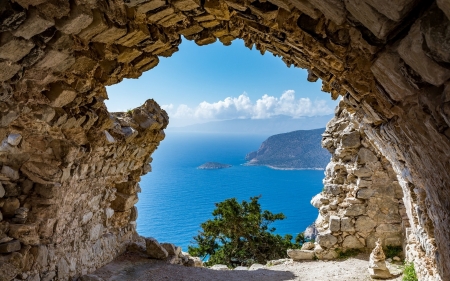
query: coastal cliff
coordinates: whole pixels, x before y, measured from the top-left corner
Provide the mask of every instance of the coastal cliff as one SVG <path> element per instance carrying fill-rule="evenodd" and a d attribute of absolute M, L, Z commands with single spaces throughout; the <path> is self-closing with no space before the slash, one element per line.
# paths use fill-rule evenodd
<path fill-rule="evenodd" d="M 324 130 L 323 128 L 322 129 L 308 130 L 301 130 L 272 136 L 263 142 L 258 150 L 248 153 L 245 158 L 248 162 L 247 165 L 262 165 L 277 169 L 324 169 L 330 160 L 330 156 L 326 149 L 322 148 L 320 144 Z"/>

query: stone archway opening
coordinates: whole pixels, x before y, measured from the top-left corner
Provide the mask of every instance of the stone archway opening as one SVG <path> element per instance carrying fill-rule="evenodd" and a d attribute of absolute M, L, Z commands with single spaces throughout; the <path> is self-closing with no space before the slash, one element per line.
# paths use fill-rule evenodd
<path fill-rule="evenodd" d="M 279 100 L 278 90 L 290 89 L 303 95 L 291 101 L 289 115 L 298 112 L 307 112 L 333 113 L 336 102 L 326 107 L 300 104 L 300 97 L 307 96 L 312 103 L 328 93 L 319 94 L 321 83 L 306 85 L 307 70 L 286 67 L 279 57 L 273 57 L 270 53 L 263 57 L 258 51 L 245 48 L 243 41 L 234 40 L 232 46 L 223 46 L 220 42 L 199 48 L 195 43 L 183 40 L 179 52 L 170 58 L 161 60 L 160 65 L 137 79 L 125 81 L 126 85 L 107 87 L 108 97 L 124 108 L 123 104 L 132 99 L 139 100 L 139 98 L 120 95 L 131 91 L 135 94 L 144 84 L 146 93 L 139 96 L 150 96 L 164 108 L 164 104 L 170 103 L 175 104 L 174 111 L 166 110 L 170 120 L 165 132 L 165 139 L 152 156 L 152 173 L 141 177 L 139 201 L 136 205 L 139 215 L 137 221 L 137 232 L 141 235 L 154 237 L 159 241 L 170 241 L 185 250 L 197 233 L 200 224 L 207 219 L 215 203 L 232 197 L 248 200 L 250 196 L 262 195 L 261 203 L 263 208 L 276 212 L 283 212 L 289 219 L 276 225 L 278 233 L 296 235 L 306 229 L 317 218 L 317 211 L 309 203 L 310 199 L 322 189 L 323 171 L 313 171 L 307 175 L 299 174 L 306 171 L 289 171 L 282 175 L 283 171 L 270 171 L 283 178 L 282 190 L 289 188 L 288 192 L 268 192 L 275 189 L 274 174 L 263 181 L 256 171 L 248 166 L 245 176 L 240 173 L 235 174 L 240 180 L 233 179 L 232 183 L 216 181 L 216 177 L 209 178 L 203 173 L 193 173 L 191 170 L 207 161 L 216 161 L 233 165 L 233 169 L 240 167 L 245 161 L 243 156 L 256 149 L 271 135 L 303 129 L 302 125 L 271 128 L 270 120 L 260 119 L 269 123 L 253 123 L 253 126 L 264 125 L 266 130 L 238 131 L 216 129 L 212 134 L 190 132 L 177 131 L 173 124 L 180 126 L 180 120 L 174 120 L 170 113 L 176 113 L 177 96 L 167 97 L 167 93 L 162 94 L 163 102 L 158 97 L 157 89 L 185 91 L 185 84 L 176 82 L 189 80 L 196 85 L 188 87 L 185 93 L 196 92 L 192 99 L 197 99 L 198 104 L 206 99 L 211 102 L 218 98 L 223 102 L 225 96 L 219 94 L 213 97 L 207 95 L 203 87 L 211 89 L 211 84 L 218 88 L 223 88 L 221 92 L 236 99 L 236 89 L 253 92 L 259 88 L 258 95 L 246 94 L 250 99 L 246 106 L 256 107 L 257 100 L 267 93 L 272 100 Z M 261 114 L 241 110 L 239 104 L 229 106 L 237 110 L 225 115 L 221 112 L 215 113 L 225 119 L 233 119 L 244 116 L 248 119 Z M 155 87 L 151 81 L 164 81 L 167 68 L 171 71 L 171 83 Z M 309 129 L 324 128 L 331 115 L 329 114 L 317 124 L 307 124 Z M 195 68 L 195 77 L 207 77 L 207 81 L 195 82 L 185 71 Z M 227 71 L 204 71 L 212 67 L 224 67 L 231 68 Z M 316 179 L 307 187 L 303 185 L 304 176 Z M 242 82 L 267 75 L 274 76 L 254 81 Z M 202 207 L 192 206 L 192 202 L 201 202 Z M 208 59 L 207 63 L 200 59 L 203 53 Z M 189 154 L 189 161 L 185 157 L 191 149 L 197 152 Z M 200 119 L 192 122 L 202 122 L 216 120 Z M 205 146 L 201 149 L 194 143 L 201 143 Z M 303 119 L 288 120 L 304 123 Z M 227 151 L 227 157 L 217 151 Z M 278 71 L 285 75 L 281 78 L 279 74 L 273 74 Z M 274 114 L 275 110 L 268 110 L 267 114 Z M 221 138 L 213 137 L 220 131 Z M 190 165 L 188 170 L 179 165 Z M 105 101 L 110 113 L 112 107 Z M 289 76 L 292 81 L 285 83 L 288 78 L 284 76 Z M 296 194 L 304 194 L 298 200 Z M 248 183 L 241 188 L 240 182 Z M 185 114 L 184 119 L 193 118 Z M 249 59 L 244 58 L 248 55 L 254 55 Z M 316 144 L 320 146 L 320 136 Z M 210 151 L 205 158 L 205 150 Z M 212 187 L 216 192 L 208 192 Z M 240 66 L 246 69 L 234 69 Z M 111 97 L 111 90 L 116 92 Z M 230 77 L 243 76 L 236 79 Z M 228 157 L 232 154 L 236 159 Z M 293 174 L 297 173 L 296 181 Z M 277 86 L 269 85 L 275 82 Z M 233 135 L 226 135 L 226 131 Z M 169 167 L 166 171 L 163 167 Z M 190 63 L 196 62 L 195 66 Z"/>
<path fill-rule="evenodd" d="M 364 138 L 390 163 L 404 194 L 403 201 L 411 226 L 407 236 L 407 253 L 414 262 L 421 280 L 447 280 L 450 276 L 449 188 L 450 115 L 449 82 L 449 1 L 296 0 L 241 1 L 231 0 L 181 0 L 177 1 L 145 0 L 66 1 L 52 0 L 14 0 L 0 4 L 0 72 L 1 90 L 0 95 L 1 179 L 4 192 L 1 199 L 2 218 L 0 222 L 5 274 L 10 280 L 20 272 L 28 272 L 30 277 L 65 279 L 92 271 L 117 256 L 134 237 L 133 211 L 136 181 L 149 170 L 149 157 L 164 136 L 162 131 L 167 125 L 168 117 L 153 100 L 148 101 L 129 115 L 123 113 L 109 114 L 103 102 L 106 97 L 105 86 L 120 82 L 124 78 L 136 78 L 159 63 L 158 56 L 169 56 L 176 52 L 182 35 L 200 45 L 220 41 L 226 45 L 236 38 L 243 38 L 247 45 L 282 56 L 286 64 L 309 69 L 309 80 L 322 79 L 324 88 L 334 98 L 344 96 L 343 106 L 364 133 Z"/>

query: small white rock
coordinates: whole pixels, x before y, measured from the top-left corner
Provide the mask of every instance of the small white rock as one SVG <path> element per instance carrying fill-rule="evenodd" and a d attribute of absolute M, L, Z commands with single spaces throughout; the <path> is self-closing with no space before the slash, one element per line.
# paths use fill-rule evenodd
<path fill-rule="evenodd" d="M 220 264 L 215 264 L 217 265 L 212 265 L 214 266 L 210 267 L 210 269 L 215 270 L 229 270 L 229 269 L 226 265 Z"/>
<path fill-rule="evenodd" d="M 9 134 L 7 139 L 8 143 L 12 146 L 17 146 L 20 142 L 22 138 L 21 134 L 15 134 L 11 133 L 13 134 Z"/>
<path fill-rule="evenodd" d="M 394 256 L 393 259 L 395 261 L 401 261 L 401 258 L 397 256 Z"/>
<path fill-rule="evenodd" d="M 260 269 L 265 268 L 265 266 L 261 264 L 255 263 L 256 264 L 252 264 L 249 269 L 250 270 L 256 270 Z"/>
<path fill-rule="evenodd" d="M 104 131 L 107 141 L 110 143 L 115 143 L 116 141 L 112 135 L 107 131 L 106 130 Z"/>

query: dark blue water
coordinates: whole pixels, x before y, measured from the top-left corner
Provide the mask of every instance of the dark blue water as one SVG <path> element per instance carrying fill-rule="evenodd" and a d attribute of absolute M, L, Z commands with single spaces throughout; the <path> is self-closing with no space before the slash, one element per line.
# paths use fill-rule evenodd
<path fill-rule="evenodd" d="M 272 224 L 277 229 L 275 233 L 296 235 L 301 232 L 316 219 L 318 211 L 309 204 L 311 198 L 322 190 L 323 171 L 314 171 L 306 170 L 292 171 L 274 170 L 266 167 L 252 166 L 244 166 L 246 153 L 258 149 L 260 145 L 268 136 L 223 135 L 206 134 L 168 133 L 165 139 L 153 155 L 152 172 L 143 177 L 141 183 L 142 192 L 139 196 L 138 209 L 139 213 L 137 229 L 140 235 L 155 237 L 159 242 L 170 242 L 182 247 L 185 252 L 188 246 L 200 228 L 199 224 L 212 217 L 211 213 L 214 209 L 214 204 L 233 197 L 248 201 L 250 197 L 262 195 L 260 201 L 262 208 L 275 213 L 283 212 L 287 219 Z M 230 168 L 217 170 L 200 170 L 195 168 L 206 162 L 218 162 L 234 165 Z"/>

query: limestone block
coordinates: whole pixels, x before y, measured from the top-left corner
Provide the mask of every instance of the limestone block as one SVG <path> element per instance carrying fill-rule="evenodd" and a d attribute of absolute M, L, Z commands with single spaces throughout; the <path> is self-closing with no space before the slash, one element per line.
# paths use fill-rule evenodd
<path fill-rule="evenodd" d="M 356 148 L 360 146 L 360 133 L 356 131 L 352 132 L 343 134 L 341 140 L 341 144 L 342 148 Z"/>
<path fill-rule="evenodd" d="M 346 7 L 349 12 L 360 22 L 367 28 L 377 37 L 381 39 L 385 39 L 390 32 L 397 24 L 397 23 L 389 19 L 374 9 L 369 5 L 364 2 L 364 0 L 345 0 Z"/>
<path fill-rule="evenodd" d="M 163 10 L 157 12 L 148 16 L 147 19 L 150 22 L 157 22 L 166 17 L 174 13 L 175 11 L 174 9 L 169 7 Z"/>
<path fill-rule="evenodd" d="M 318 19 L 320 17 L 321 13 L 317 10 L 315 8 L 308 0 L 288 0 L 292 5 L 302 12 L 314 19 Z"/>
<path fill-rule="evenodd" d="M 103 232 L 103 225 L 101 224 L 97 224 L 89 230 L 89 239 L 92 241 L 97 241 L 102 234 Z"/>
<path fill-rule="evenodd" d="M 116 211 L 120 211 L 122 212 L 130 209 L 137 203 L 138 199 L 136 195 L 129 195 L 118 192 L 116 194 L 116 198 L 115 200 L 111 202 L 111 208 L 115 210 Z"/>
<path fill-rule="evenodd" d="M 75 74 L 80 75 L 85 75 L 94 69 L 97 64 L 98 63 L 94 60 L 85 56 L 78 56 L 75 61 L 73 65 L 70 67 L 69 71 Z"/>
<path fill-rule="evenodd" d="M 356 197 L 362 199 L 369 199 L 374 193 L 375 192 L 371 189 L 367 188 L 363 188 L 359 190 L 358 189 Z"/>
<path fill-rule="evenodd" d="M 22 135 L 20 134 L 11 133 L 10 135 L 9 133 L 7 140 L 9 144 L 13 146 L 17 146 L 20 142 L 22 139 Z"/>
<path fill-rule="evenodd" d="M 354 222 L 353 224 L 352 218 L 346 217 L 342 218 L 341 219 L 341 231 L 346 232 L 351 232 L 355 231 Z"/>
<path fill-rule="evenodd" d="M 141 5 L 138 6 L 136 10 L 137 13 L 144 14 L 150 11 L 152 11 L 161 7 L 165 5 L 166 3 L 166 1 L 162 0 L 153 0 L 149 1 L 139 1 L 142 2 L 146 2 Z"/>
<path fill-rule="evenodd" d="M 92 39 L 93 42 L 98 42 L 108 44 L 110 44 L 127 34 L 127 28 L 121 28 L 114 26 L 108 28 L 94 37 Z"/>
<path fill-rule="evenodd" d="M 230 7 L 236 10 L 241 11 L 245 11 L 247 8 L 247 6 L 239 0 L 225 0 L 225 3 Z"/>
<path fill-rule="evenodd" d="M 325 184 L 324 188 L 324 192 L 334 195 L 336 195 L 335 196 L 340 194 L 342 190 L 341 189 L 340 185 L 336 184 Z"/>
<path fill-rule="evenodd" d="M 344 212 L 344 215 L 347 216 L 357 216 L 361 215 L 365 213 L 366 209 L 365 205 L 361 204 L 352 204 L 354 205 L 350 205 Z"/>
<path fill-rule="evenodd" d="M 42 59 L 42 60 L 37 63 L 36 66 L 37 68 L 46 69 L 50 69 L 53 71 L 63 71 L 67 69 L 75 63 L 75 58 L 71 56 L 71 55 L 67 53 L 54 50 L 49 50 Z"/>
<path fill-rule="evenodd" d="M 183 36 L 188 36 L 199 33 L 200 32 L 204 29 L 199 25 L 194 25 L 192 26 L 191 26 L 178 32 L 180 34 L 185 35 Z"/>
<path fill-rule="evenodd" d="M 57 269 L 58 274 L 57 275 L 59 280 L 63 280 L 65 278 L 69 275 L 69 266 L 65 258 L 60 258 L 57 263 Z"/>
<path fill-rule="evenodd" d="M 423 36 L 420 31 L 420 25 L 416 23 L 411 27 L 409 34 L 400 42 L 398 52 L 403 60 L 427 82 L 433 85 L 438 86 L 442 85 L 444 82 L 450 78 L 450 70 L 443 67 L 438 64 L 425 54 L 422 48 L 423 42 Z"/>
<path fill-rule="evenodd" d="M 376 232 L 379 233 L 394 233 L 398 232 L 399 234 L 401 231 L 401 225 L 399 224 L 381 224 L 376 228 Z"/>
<path fill-rule="evenodd" d="M 364 248 L 364 246 L 359 240 L 359 239 L 352 235 L 349 235 L 345 237 L 344 240 L 342 244 L 343 248 L 348 249 L 359 249 Z"/>
<path fill-rule="evenodd" d="M 66 85 L 60 83 L 56 83 L 51 86 L 49 91 L 43 93 L 50 101 L 50 105 L 53 107 L 62 107 L 68 104 L 74 100 L 77 95 L 77 93 L 72 89 Z"/>
<path fill-rule="evenodd" d="M 325 204 L 328 204 L 329 202 L 329 200 L 320 193 L 318 194 L 312 198 L 310 202 L 312 206 L 316 207 L 314 208 L 319 208 Z"/>
<path fill-rule="evenodd" d="M 315 255 L 313 250 L 306 250 L 292 249 L 288 249 L 287 251 L 287 255 L 295 261 L 304 260 L 310 260 L 314 259 Z"/>
<path fill-rule="evenodd" d="M 10 36 L 12 37 L 7 39 L 8 41 L 1 45 L 0 48 L 0 58 L 8 60 L 12 62 L 16 62 L 23 58 L 24 56 L 28 54 L 35 45 L 32 41 L 19 38 L 17 38 Z"/>
<path fill-rule="evenodd" d="M 116 44 L 117 44 L 128 47 L 132 47 L 136 45 L 140 42 L 150 37 L 150 33 L 146 25 L 139 25 L 139 26 L 129 30 L 127 34 L 118 40 L 117 40 Z"/>
<path fill-rule="evenodd" d="M 331 19 L 335 24 L 339 25 L 343 24 L 346 20 L 346 16 L 347 12 L 344 5 L 343 1 L 337 0 L 309 0 L 310 3 L 318 9 L 324 14 L 326 18 Z"/>
<path fill-rule="evenodd" d="M 94 10 L 93 13 L 93 19 L 90 25 L 81 31 L 78 35 L 81 38 L 85 40 L 90 40 L 91 38 L 104 31 L 108 28 L 108 26 L 103 16 L 98 10 Z"/>
<path fill-rule="evenodd" d="M 132 48 L 127 48 L 120 52 L 120 53 L 117 58 L 117 61 L 123 63 L 129 63 L 142 54 L 142 51 Z"/>
<path fill-rule="evenodd" d="M 24 39 L 29 39 L 35 35 L 41 33 L 50 27 L 54 25 L 54 21 L 43 18 L 36 9 L 29 9 L 28 12 L 28 16 L 24 23 L 21 24 L 17 30 L 13 31 L 14 36 L 21 37 L 26 38 Z"/>
<path fill-rule="evenodd" d="M 21 245 L 19 240 L 11 240 L 11 241 L 4 243 L 0 244 L 0 254 L 5 254 L 18 251 L 21 249 Z"/>
<path fill-rule="evenodd" d="M 201 3 L 200 2 L 199 0 L 177 0 L 172 2 L 172 5 L 178 9 L 179 10 L 184 11 L 188 11 L 193 10 L 199 8 Z"/>
<path fill-rule="evenodd" d="M 440 62 L 450 63 L 450 20 L 446 16 L 442 10 L 435 8 L 427 12 L 427 13 L 421 20 L 421 31 L 425 40 L 426 46 L 428 48 L 427 55 L 432 57 L 435 61 Z"/>
<path fill-rule="evenodd" d="M 37 245 L 40 243 L 40 239 L 37 230 L 37 225 L 33 224 L 10 224 L 10 228 L 8 234 L 9 236 L 14 238 L 18 240 L 23 244 L 28 245 Z"/>
<path fill-rule="evenodd" d="M 310 242 L 306 242 L 304 243 L 303 244 L 301 250 L 313 250 L 315 246 L 314 243 Z"/>
<path fill-rule="evenodd" d="M 138 217 L 138 210 L 136 206 L 133 206 L 131 209 L 130 217 L 130 221 L 136 221 Z"/>
<path fill-rule="evenodd" d="M 179 253 L 176 252 L 176 248 L 174 244 L 168 243 L 161 243 L 161 245 L 167 252 L 169 256 L 178 256 Z"/>
<path fill-rule="evenodd" d="M 158 21 L 158 23 L 165 27 L 170 27 L 181 21 L 186 19 L 186 16 L 181 13 L 177 13 L 168 16 Z"/>
<path fill-rule="evenodd" d="M 211 20 L 213 21 L 205 21 L 200 23 L 201 26 L 205 28 L 212 28 L 216 26 L 220 25 L 220 21 L 216 20 Z"/>
<path fill-rule="evenodd" d="M 213 15 L 219 20 L 230 20 L 230 14 L 228 8 L 228 7 L 224 1 L 216 0 L 206 0 L 204 3 L 204 8 L 209 14 Z"/>
<path fill-rule="evenodd" d="M 118 192 L 125 194 L 130 195 L 136 194 L 138 191 L 138 185 L 136 182 L 130 181 L 126 181 L 128 182 L 124 182 L 116 184 L 115 187 L 116 188 Z"/>
<path fill-rule="evenodd" d="M 445 13 L 448 19 L 450 19 L 450 0 L 437 0 L 437 4 L 440 9 Z"/>
<path fill-rule="evenodd" d="M 13 197 L 9 197 L 9 198 L 2 199 L 3 206 L 1 208 L 1 213 L 2 211 L 3 216 L 12 216 L 15 214 L 15 210 L 19 208 L 20 206 L 20 202 L 17 198 Z"/>
<path fill-rule="evenodd" d="M 329 230 L 333 232 L 337 232 L 340 231 L 340 225 L 341 221 L 340 217 L 336 216 L 330 216 L 329 221 Z"/>
<path fill-rule="evenodd" d="M 416 92 L 412 87 L 406 80 L 400 71 L 401 59 L 399 55 L 395 53 L 390 52 L 382 53 L 371 67 L 371 70 L 375 76 L 376 80 L 380 83 L 389 94 L 391 98 L 397 101 L 403 100 L 406 97 L 414 94 Z"/>
<path fill-rule="evenodd" d="M 366 180 L 359 178 L 357 180 L 357 184 L 358 188 L 370 187 L 372 185 L 372 181 L 370 180 Z"/>
<path fill-rule="evenodd" d="M 5 61 L 1 62 L 0 63 L 0 82 L 3 81 L 9 80 L 11 78 L 20 70 L 21 66 L 17 64 Z"/>
<path fill-rule="evenodd" d="M 370 177 L 372 175 L 372 171 L 368 168 L 366 167 L 362 167 L 360 168 L 356 168 L 358 169 L 353 170 L 353 174 L 358 177 Z"/>
<path fill-rule="evenodd" d="M 357 162 L 361 164 L 370 163 L 372 163 L 378 161 L 378 159 L 376 155 L 373 152 L 366 148 L 361 148 L 358 153 L 358 157 Z"/>
<path fill-rule="evenodd" d="M 358 232 L 369 232 L 373 230 L 377 225 L 376 221 L 372 220 L 370 217 L 366 216 L 361 216 L 357 218 L 355 225 L 355 230 Z"/>
<path fill-rule="evenodd" d="M 93 16 L 92 11 L 88 8 L 84 6 L 80 5 L 75 5 L 71 10 L 68 16 L 57 20 L 55 25 L 57 29 L 61 31 L 66 34 L 77 34 L 83 29 L 87 27 L 91 24 L 93 20 Z"/>
<path fill-rule="evenodd" d="M 1 176 L 8 178 L 11 180 L 18 180 L 19 178 L 19 172 L 15 169 L 12 168 L 12 167 L 4 165 L 1 170 L 1 172 L 0 170 Z"/>
<path fill-rule="evenodd" d="M 394 21 L 399 21 L 405 17 L 420 0 L 394 0 L 396 1 L 388 0 L 363 0 L 368 4 L 373 7 L 379 12 Z"/>
<path fill-rule="evenodd" d="M 146 246 L 146 251 L 150 258 L 157 259 L 166 259 L 168 256 L 168 252 L 160 245 L 156 239 L 149 237 L 151 238 L 145 238 Z"/>
<path fill-rule="evenodd" d="M 208 269 L 215 270 L 230 270 L 226 265 L 220 264 L 216 264 L 212 266 Z"/>
<path fill-rule="evenodd" d="M 316 242 L 322 247 L 326 249 L 331 247 L 336 244 L 338 240 L 336 237 L 329 233 L 325 233 L 327 234 L 319 234 L 316 238 Z"/>
<path fill-rule="evenodd" d="M 291 11 L 291 9 L 290 8 L 287 0 L 268 0 L 268 1 L 277 6 L 287 11 Z"/>

